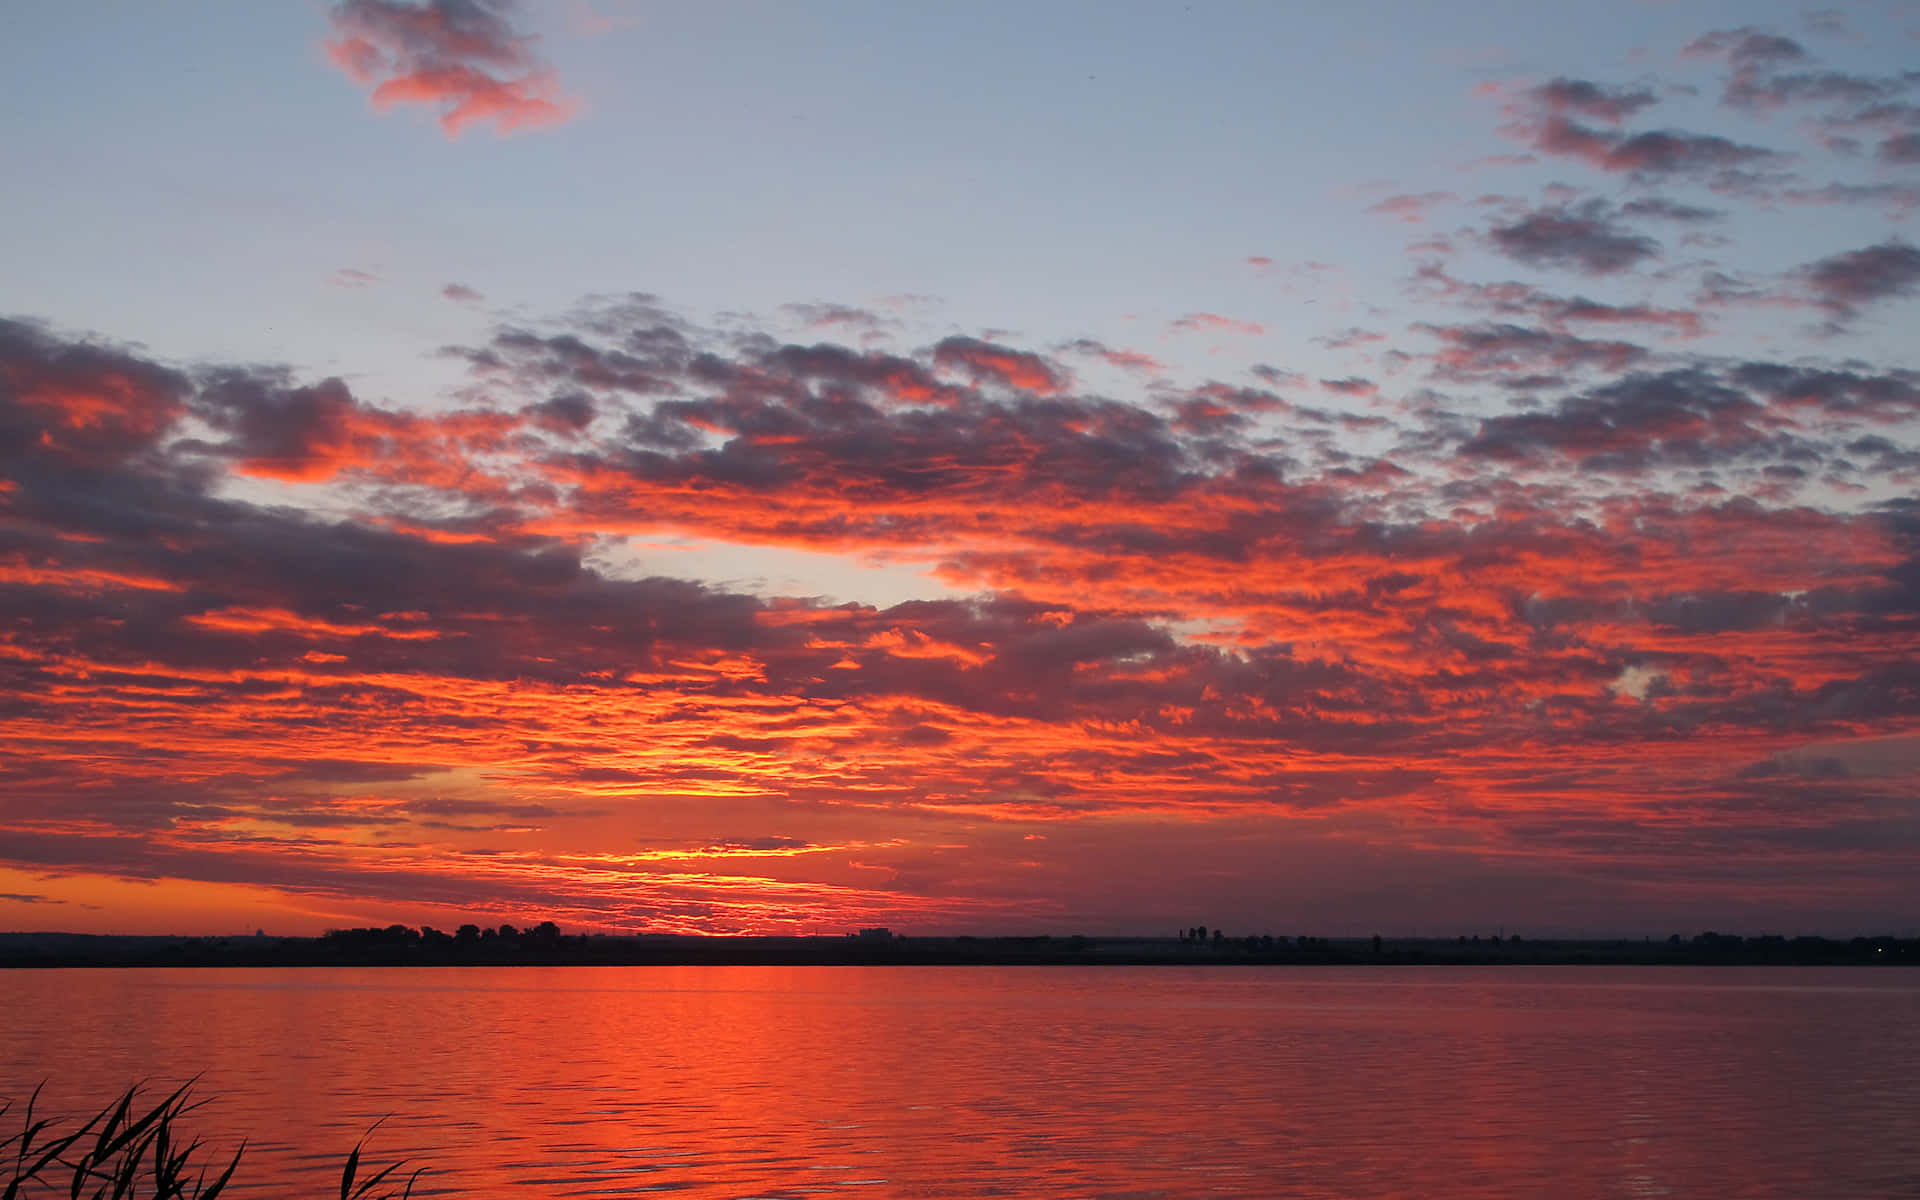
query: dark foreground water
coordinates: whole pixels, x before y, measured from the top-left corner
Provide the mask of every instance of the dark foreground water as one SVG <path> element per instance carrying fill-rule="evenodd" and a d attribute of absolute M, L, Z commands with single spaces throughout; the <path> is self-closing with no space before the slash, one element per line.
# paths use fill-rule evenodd
<path fill-rule="evenodd" d="M 133 1080 L 204 1075 L 194 1129 L 229 1147 L 248 1137 L 237 1196 L 322 1196 L 337 1188 L 339 1160 L 374 1118 L 390 1116 L 371 1142 L 375 1160 L 409 1157 L 432 1167 L 420 1190 L 469 1196 L 902 1197 L 1920 1197 L 1920 973 L 1871 969 L 1663 968 L 747 968 L 0 971 L 0 1096 L 19 1096 L 44 1077 L 57 1108 L 98 1104 Z"/>

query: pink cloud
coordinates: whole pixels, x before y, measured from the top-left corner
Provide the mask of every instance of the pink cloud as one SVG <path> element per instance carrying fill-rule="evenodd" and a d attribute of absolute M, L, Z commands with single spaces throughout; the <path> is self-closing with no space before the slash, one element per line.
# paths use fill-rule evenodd
<path fill-rule="evenodd" d="M 1165 370 L 1165 364 L 1151 355 L 1139 351 L 1110 347 L 1094 339 L 1079 339 L 1063 346 L 1063 350 L 1069 350 L 1102 360 L 1111 366 L 1126 370 L 1157 374 Z"/>
<path fill-rule="evenodd" d="M 1458 198 L 1454 193 L 1443 191 L 1434 191 L 1418 194 L 1400 194 L 1391 196 L 1369 207 L 1366 212 L 1391 216 L 1408 223 L 1422 223 L 1431 209 L 1441 204 L 1455 202 Z"/>
<path fill-rule="evenodd" d="M 492 123 L 499 134 L 560 124 L 577 114 L 579 101 L 562 93 L 550 68 L 532 54 L 533 37 L 517 33 L 507 19 L 509 0 L 429 0 L 418 4 L 397 0 L 343 0 L 328 14 L 336 35 L 323 43 L 329 60 L 356 83 L 372 87 L 371 100 L 379 110 L 408 102 L 438 109 L 441 128 L 455 139 L 470 125 Z"/>
<path fill-rule="evenodd" d="M 1068 386 L 1068 379 L 1058 367 L 1039 356 L 971 338 L 955 336 L 945 339 L 934 348 L 932 358 L 937 366 L 964 371 L 979 380 L 1045 395 L 1059 394 Z"/>
<path fill-rule="evenodd" d="M 1175 331 L 1192 332 L 1222 332 L 1256 336 L 1264 334 L 1265 330 L 1262 325 L 1205 312 L 1196 312 L 1187 315 L 1172 322 L 1170 328 Z"/>

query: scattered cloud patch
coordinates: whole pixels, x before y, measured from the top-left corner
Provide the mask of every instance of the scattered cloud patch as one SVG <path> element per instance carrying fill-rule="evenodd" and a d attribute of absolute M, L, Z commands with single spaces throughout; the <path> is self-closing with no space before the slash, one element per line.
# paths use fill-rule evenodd
<path fill-rule="evenodd" d="M 1617 127 L 1659 99 L 1650 89 L 1616 87 L 1585 80 L 1561 79 L 1518 91 L 1494 88 L 1509 119 L 1501 132 L 1543 155 L 1582 162 L 1601 171 L 1628 175 L 1646 183 L 1695 178 L 1729 188 L 1742 182 L 1743 173 L 1780 167 L 1788 160 L 1783 153 L 1718 135 L 1667 128 L 1634 132 Z"/>
<path fill-rule="evenodd" d="M 1617 125 L 1625 121 L 1641 110 L 1658 103 L 1659 98 L 1651 89 L 1643 87 L 1621 88 L 1580 79 L 1559 77 L 1528 90 L 1526 96 L 1538 107 L 1550 112 L 1564 114 L 1568 113 Z"/>
<path fill-rule="evenodd" d="M 1748 27 L 1706 34 L 1683 48 L 1688 56 L 1722 61 L 1728 68 L 1721 99 L 1727 107 L 1758 116 L 1790 108 L 1809 112 L 1814 130 L 1829 149 L 1848 154 L 1858 151 L 1857 132 L 1879 136 L 1875 156 L 1884 163 L 1902 165 L 1920 161 L 1920 106 L 1905 99 L 1920 90 L 1920 72 L 1906 71 L 1896 75 L 1875 75 L 1822 69 L 1801 42 L 1764 30 Z"/>
<path fill-rule="evenodd" d="M 1344 350 L 1385 341 L 1387 335 L 1381 332 L 1352 327 L 1342 331 L 1314 338 L 1315 343 L 1332 350 Z"/>
<path fill-rule="evenodd" d="M 1585 275 L 1607 275 L 1622 272 L 1659 257 L 1662 248 L 1656 240 L 1624 226 L 1612 206 L 1596 198 L 1574 205 L 1562 205 L 1534 210 L 1515 220 L 1491 225 L 1485 234 L 1490 245 L 1506 257 L 1532 266 L 1570 269 Z"/>
<path fill-rule="evenodd" d="M 1920 291 L 1920 248 L 1902 240 L 1894 240 L 1824 258 L 1803 266 L 1796 274 L 1815 302 L 1839 320 L 1852 320 L 1864 307 L 1893 299 L 1909 297 Z"/>
<path fill-rule="evenodd" d="M 1348 377 L 1339 379 L 1321 378 L 1318 383 L 1324 390 L 1349 397 L 1371 397 L 1378 394 L 1379 386 L 1371 380 L 1359 377 Z"/>

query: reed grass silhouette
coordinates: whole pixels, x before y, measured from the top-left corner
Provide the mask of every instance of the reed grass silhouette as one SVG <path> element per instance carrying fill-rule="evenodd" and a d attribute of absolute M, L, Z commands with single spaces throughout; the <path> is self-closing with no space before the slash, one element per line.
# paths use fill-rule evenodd
<path fill-rule="evenodd" d="M 186 1138 L 181 1120 L 207 1102 L 189 1098 L 196 1080 L 190 1080 L 151 1106 L 140 1101 L 141 1085 L 134 1085 L 108 1105 L 76 1125 L 39 1114 L 40 1085 L 26 1101 L 17 1132 L 4 1132 L 14 1101 L 0 1103 L 0 1200 L 12 1200 L 64 1191 L 73 1200 L 217 1200 L 232 1179 L 246 1147 L 244 1142 L 218 1171 L 201 1137 Z M 340 1200 L 408 1200 L 423 1167 L 400 1179 L 402 1160 L 361 1178 L 364 1144 L 381 1122 L 376 1122 L 347 1155 L 340 1181 Z"/>

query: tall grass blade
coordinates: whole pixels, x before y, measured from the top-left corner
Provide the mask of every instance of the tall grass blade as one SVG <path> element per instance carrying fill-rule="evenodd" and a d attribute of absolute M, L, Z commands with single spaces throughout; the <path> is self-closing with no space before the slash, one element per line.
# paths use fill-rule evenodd
<path fill-rule="evenodd" d="M 244 1139 L 225 1169 L 211 1184 L 197 1189 L 198 1200 L 216 1200 L 233 1175 L 246 1148 Z"/>
<path fill-rule="evenodd" d="M 90 1157 L 94 1161 L 103 1161 L 108 1155 L 107 1146 L 115 1131 L 126 1120 L 139 1086 L 136 1084 L 125 1092 L 116 1104 L 106 1111 L 106 1118 Z"/>
<path fill-rule="evenodd" d="M 364 1197 L 404 1163 L 404 1159 L 388 1166 L 362 1183 L 353 1193 L 355 1200 Z"/>
<path fill-rule="evenodd" d="M 340 1194 L 341 1200 L 348 1200 L 352 1194 L 351 1190 L 357 1168 L 361 1150 L 361 1144 L 356 1144 L 344 1164 L 340 1188 Z"/>
<path fill-rule="evenodd" d="M 150 1138 L 150 1131 L 157 1124 L 171 1121 L 175 1115 L 175 1107 L 197 1080 L 197 1076 L 181 1086 L 147 1113 L 126 1126 L 116 1138 L 105 1140 L 104 1150 L 96 1150 L 95 1159 L 102 1159 L 119 1152 L 121 1148 L 137 1140 L 144 1146 Z M 132 1101 L 134 1088 L 123 1099 L 123 1105 Z"/>

